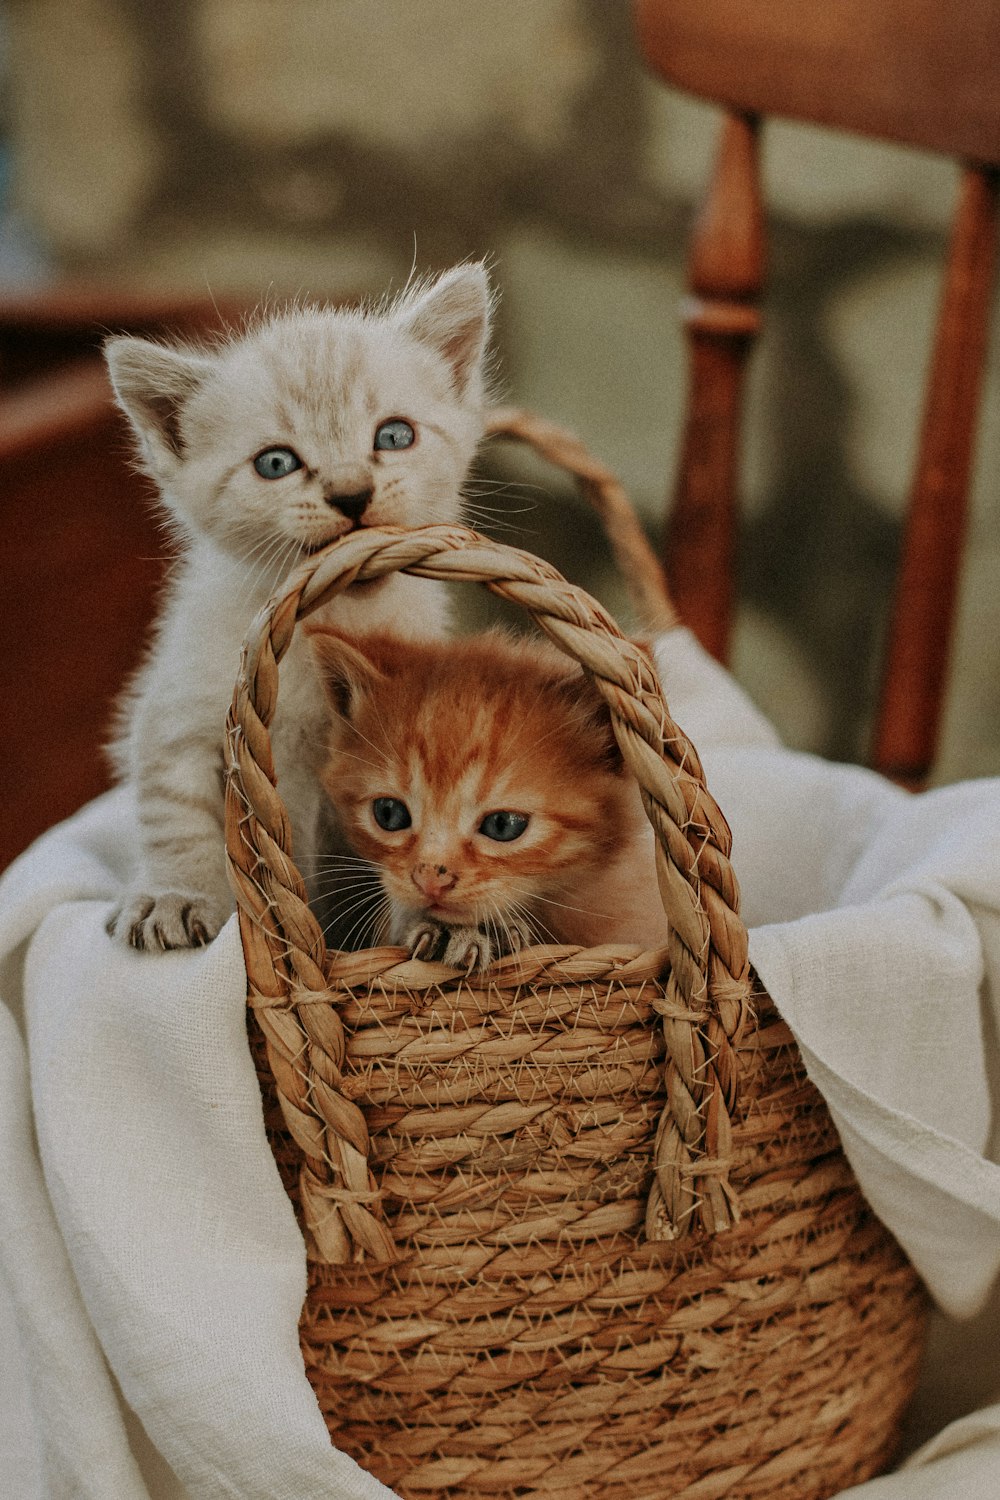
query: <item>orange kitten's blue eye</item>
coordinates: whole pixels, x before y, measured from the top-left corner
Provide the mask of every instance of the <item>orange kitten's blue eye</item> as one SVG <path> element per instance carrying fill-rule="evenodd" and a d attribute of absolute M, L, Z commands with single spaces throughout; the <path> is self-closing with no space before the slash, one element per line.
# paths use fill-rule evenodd
<path fill-rule="evenodd" d="M 302 462 L 290 448 L 276 447 L 261 452 L 254 460 L 254 468 L 261 477 L 268 480 L 283 478 L 302 467 Z"/>
<path fill-rule="evenodd" d="M 407 448 L 415 442 L 415 433 L 413 427 L 403 419 L 392 419 L 381 424 L 376 431 L 374 441 L 374 450 L 394 450 Z"/>
<path fill-rule="evenodd" d="M 387 797 L 375 798 L 372 804 L 372 810 L 376 823 L 386 831 L 400 831 L 411 826 L 412 820 L 406 804 L 398 799 Z"/>
<path fill-rule="evenodd" d="M 503 842 L 510 842 L 520 837 L 528 826 L 528 817 L 516 812 L 502 810 L 489 813 L 481 823 L 478 831 L 494 841 Z"/>

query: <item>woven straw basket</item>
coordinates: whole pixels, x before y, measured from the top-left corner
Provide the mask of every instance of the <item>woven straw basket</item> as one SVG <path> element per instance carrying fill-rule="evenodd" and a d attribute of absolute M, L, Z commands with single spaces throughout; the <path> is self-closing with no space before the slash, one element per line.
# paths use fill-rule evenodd
<path fill-rule="evenodd" d="M 617 1500 L 820 1500 L 879 1471 L 891 1457 L 920 1356 L 924 1300 L 913 1270 L 863 1200 L 789 1032 L 749 968 L 727 825 L 705 787 L 697 752 L 671 719 L 649 666 L 599 605 L 540 560 L 462 529 L 436 526 L 417 531 L 357 530 L 313 559 L 258 619 L 247 643 L 228 728 L 227 843 L 247 965 L 251 1024 L 272 1146 L 307 1240 L 311 1275 L 300 1335 L 306 1367 L 335 1443 L 402 1495 Z M 267 727 L 275 710 L 279 663 L 298 622 L 343 588 L 403 569 L 427 579 L 474 580 L 524 607 L 552 640 L 588 670 L 608 703 L 625 764 L 638 781 L 657 839 L 657 874 L 670 932 L 665 949 L 538 947 L 507 958 L 473 979 L 391 948 L 328 955 L 291 856 L 287 816 L 275 788 Z"/>

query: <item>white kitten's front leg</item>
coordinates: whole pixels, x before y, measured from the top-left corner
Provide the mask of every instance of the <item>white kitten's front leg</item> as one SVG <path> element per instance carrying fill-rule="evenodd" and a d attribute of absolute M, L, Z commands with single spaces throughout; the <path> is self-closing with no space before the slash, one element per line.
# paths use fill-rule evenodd
<path fill-rule="evenodd" d="M 139 950 L 154 951 L 201 946 L 212 940 L 231 913 L 232 905 L 225 868 L 222 820 L 223 811 L 222 766 L 219 750 L 194 734 L 177 740 L 162 742 L 137 770 L 136 789 L 141 841 L 141 871 L 106 924 L 109 934 Z"/>

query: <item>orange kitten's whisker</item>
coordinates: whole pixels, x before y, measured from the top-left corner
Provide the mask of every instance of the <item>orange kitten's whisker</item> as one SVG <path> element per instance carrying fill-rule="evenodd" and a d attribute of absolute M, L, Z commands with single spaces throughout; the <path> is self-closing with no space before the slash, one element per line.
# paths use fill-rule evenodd
<path fill-rule="evenodd" d="M 384 911 L 388 905 L 388 899 L 383 897 L 382 901 L 362 914 L 347 932 L 344 938 L 344 949 L 350 949 L 355 938 L 366 932 L 371 935 L 378 919 L 384 919 Z"/>
<path fill-rule="evenodd" d="M 388 945 L 390 937 L 392 920 L 392 908 L 390 902 L 387 898 L 381 911 L 374 923 L 372 931 L 372 945 L 379 947 Z"/>
<path fill-rule="evenodd" d="M 349 894 L 360 899 L 372 900 L 376 893 L 372 880 L 356 880 L 348 885 L 344 885 L 340 880 L 327 880 L 311 887 L 313 897 L 341 897 L 346 898 Z"/>
<path fill-rule="evenodd" d="M 375 866 L 367 859 L 344 859 L 319 858 L 312 861 L 312 868 L 306 871 L 312 876 L 329 876 L 333 879 L 342 880 L 349 876 L 361 878 L 367 874 L 376 875 Z M 303 871 L 307 868 L 303 860 Z"/>
<path fill-rule="evenodd" d="M 356 901 L 344 909 L 337 909 L 332 914 L 329 927 L 342 929 L 352 915 L 356 918 L 343 934 L 342 944 L 344 948 L 349 947 L 353 938 L 366 930 L 376 914 L 381 911 L 385 903 L 385 897 L 379 898 L 374 892 L 370 892 L 363 900 Z"/>
<path fill-rule="evenodd" d="M 307 856 L 305 862 L 312 869 L 352 866 L 359 868 L 373 868 L 372 861 L 368 859 L 349 853 L 330 850 L 314 855 Z"/>
<path fill-rule="evenodd" d="M 640 798 L 622 769 L 609 712 L 596 686 L 547 645 L 499 631 L 439 643 L 384 634 L 347 639 L 355 658 L 340 727 L 335 720 L 323 780 L 350 846 L 377 867 L 391 903 L 393 931 L 419 934 L 418 911 L 425 907 L 429 922 L 450 932 L 446 951 L 475 956 L 477 926 L 481 963 L 539 941 L 582 944 L 640 938 L 655 919 L 640 872 L 648 841 Z M 338 745 L 373 745 L 386 742 L 377 768 L 360 756 L 339 758 Z M 358 872 L 342 866 L 340 900 L 357 903 L 363 899 L 351 888 Z M 635 894 L 619 904 L 622 861 L 635 873 Z M 355 903 L 342 927 L 361 920 Z M 337 884 L 336 865 L 321 878 Z M 413 882 L 424 892 L 418 909 Z M 343 671 L 334 653 L 332 670 Z"/>
<path fill-rule="evenodd" d="M 384 897 L 381 890 L 368 886 L 358 895 L 356 890 L 344 893 L 355 897 L 347 904 L 338 908 L 338 916 L 342 921 L 353 912 L 366 905 L 371 906 Z"/>
<path fill-rule="evenodd" d="M 319 862 L 315 864 L 310 874 L 316 876 L 321 876 L 338 881 L 344 881 L 351 880 L 357 883 L 369 876 L 377 878 L 376 869 L 368 861 L 351 861 L 342 865 L 331 863 Z"/>
<path fill-rule="evenodd" d="M 512 898 L 509 903 L 510 909 L 515 916 L 519 917 L 529 929 L 537 942 L 555 942 L 556 938 L 549 928 L 542 922 L 538 914 L 532 910 L 524 903 Z"/>
<path fill-rule="evenodd" d="M 364 874 L 376 874 L 376 868 L 369 859 L 358 859 L 344 853 L 325 853 L 325 855 L 316 855 L 303 861 L 303 868 L 307 868 L 310 874 L 328 874 L 344 880 L 349 876 L 364 876 Z"/>
<path fill-rule="evenodd" d="M 557 901 L 553 898 L 544 896 L 536 892 L 532 892 L 532 900 L 543 902 L 547 905 L 555 906 L 561 909 L 592 917 L 608 918 L 611 914 L 598 911 L 594 908 L 577 906 Z"/>
<path fill-rule="evenodd" d="M 361 879 L 345 882 L 335 877 L 325 881 L 313 883 L 311 887 L 311 893 L 316 897 L 324 897 L 333 895 L 346 897 L 362 895 L 371 897 L 375 894 L 375 882 L 368 879 Z"/>

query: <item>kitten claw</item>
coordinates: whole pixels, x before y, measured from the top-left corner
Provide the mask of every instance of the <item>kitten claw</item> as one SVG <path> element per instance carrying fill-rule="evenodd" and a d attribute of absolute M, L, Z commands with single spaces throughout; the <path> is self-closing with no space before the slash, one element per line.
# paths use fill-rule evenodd
<path fill-rule="evenodd" d="M 464 970 L 467 975 L 484 971 L 496 957 L 501 956 L 501 950 L 487 933 L 477 928 L 464 927 L 450 930 L 444 953 L 444 961 L 454 967 Z"/>
<path fill-rule="evenodd" d="M 420 959 L 426 956 L 433 943 L 433 935 L 429 930 L 425 929 L 420 932 L 420 934 L 411 950 L 411 957 L 414 959 Z"/>
<path fill-rule="evenodd" d="M 402 938 L 413 959 L 441 961 L 470 975 L 484 971 L 497 959 L 520 951 L 536 940 L 527 924 L 514 920 L 507 923 L 504 931 L 493 933 L 483 928 L 468 926 L 448 928 L 429 918 L 423 918 L 409 929 Z"/>
<path fill-rule="evenodd" d="M 173 890 L 154 894 L 143 892 L 127 896 L 109 917 L 105 929 L 110 936 L 139 952 L 159 952 L 206 946 L 218 932 L 228 916 L 221 904 L 205 896 L 193 896 Z"/>
<path fill-rule="evenodd" d="M 447 930 L 427 917 L 413 926 L 403 935 L 403 942 L 410 952 L 411 958 L 432 961 L 439 955 L 438 951 L 447 939 Z"/>

